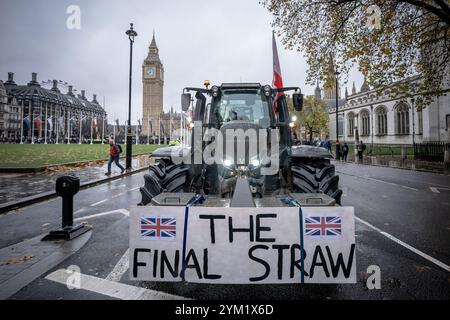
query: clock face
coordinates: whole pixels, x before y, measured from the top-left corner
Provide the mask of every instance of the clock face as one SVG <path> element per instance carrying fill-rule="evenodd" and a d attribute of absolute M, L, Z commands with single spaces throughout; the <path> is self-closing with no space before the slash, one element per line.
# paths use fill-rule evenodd
<path fill-rule="evenodd" d="M 155 69 L 152 67 L 150 67 L 146 69 L 146 73 L 147 77 L 154 77 L 155 75 Z"/>

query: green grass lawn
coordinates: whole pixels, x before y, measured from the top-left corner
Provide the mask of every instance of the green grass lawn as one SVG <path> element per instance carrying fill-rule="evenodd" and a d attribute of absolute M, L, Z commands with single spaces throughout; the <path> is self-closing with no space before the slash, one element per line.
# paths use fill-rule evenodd
<path fill-rule="evenodd" d="M 371 144 L 366 144 L 366 149 L 364 153 L 366 155 L 374 155 L 395 156 L 400 156 L 401 154 L 401 147 L 397 146 L 380 146 L 374 145 L 373 149 L 371 148 Z M 411 146 L 407 146 L 409 147 L 405 147 L 406 155 L 414 155 L 414 148 Z M 354 146 L 353 144 L 349 144 L 349 154 L 354 154 Z M 333 143 L 332 146 L 332 150 L 334 154 L 335 149 L 335 145 Z"/>
<path fill-rule="evenodd" d="M 108 159 L 109 155 L 109 145 L 93 144 L 94 145 L 86 144 L 68 144 L 50 144 L 46 145 L 42 144 L 26 144 L 22 145 L 18 144 L 0 144 L 0 167 L 5 168 L 32 168 L 65 163 L 92 160 L 101 160 Z M 133 155 L 147 154 L 164 145 L 133 145 L 132 148 Z M 121 144 L 123 151 L 122 155 L 125 155 L 126 149 L 125 144 Z"/>

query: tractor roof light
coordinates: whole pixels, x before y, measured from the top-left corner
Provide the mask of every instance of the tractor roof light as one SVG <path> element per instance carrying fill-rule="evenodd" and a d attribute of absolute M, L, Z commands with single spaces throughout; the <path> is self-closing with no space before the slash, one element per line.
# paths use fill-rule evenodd
<path fill-rule="evenodd" d="M 207 90 L 208 88 L 210 85 L 210 84 L 209 80 L 204 80 L 204 85 L 206 88 Z"/>
<path fill-rule="evenodd" d="M 220 92 L 219 93 L 219 88 L 216 86 L 212 86 L 211 91 L 212 89 L 212 95 L 214 98 L 218 97 Z"/>
<path fill-rule="evenodd" d="M 272 89 L 270 85 L 265 85 L 264 88 L 264 93 L 266 97 L 269 97 L 271 94 Z"/>

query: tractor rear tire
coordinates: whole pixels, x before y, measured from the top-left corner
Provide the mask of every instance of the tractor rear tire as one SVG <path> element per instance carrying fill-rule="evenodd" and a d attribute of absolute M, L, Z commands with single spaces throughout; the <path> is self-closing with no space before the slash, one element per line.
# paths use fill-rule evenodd
<path fill-rule="evenodd" d="M 340 205 L 341 203 L 342 190 L 339 189 L 339 176 L 335 175 L 335 166 L 326 161 L 319 161 L 297 162 L 291 164 L 292 180 L 293 191 L 303 193 L 324 193 L 335 199 L 336 203 Z"/>
<path fill-rule="evenodd" d="M 186 191 L 189 179 L 189 167 L 183 164 L 174 164 L 170 159 L 158 159 L 155 164 L 149 167 L 149 172 L 144 175 L 144 186 L 140 188 L 141 196 L 142 196 L 141 201 L 138 205 L 146 205 L 151 202 L 151 199 L 164 191 L 167 192 L 181 192 Z"/>

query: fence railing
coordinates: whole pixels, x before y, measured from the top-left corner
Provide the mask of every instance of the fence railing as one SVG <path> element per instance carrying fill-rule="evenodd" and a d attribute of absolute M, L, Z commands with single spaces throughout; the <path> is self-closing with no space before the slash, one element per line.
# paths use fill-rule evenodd
<path fill-rule="evenodd" d="M 446 149 L 450 151 L 450 143 L 442 142 L 425 142 L 423 143 L 418 143 L 414 144 L 414 158 L 418 160 L 435 161 L 444 162 L 444 153 Z"/>

